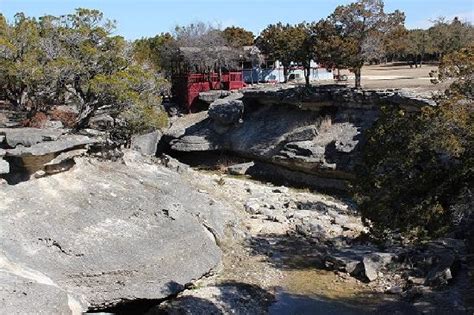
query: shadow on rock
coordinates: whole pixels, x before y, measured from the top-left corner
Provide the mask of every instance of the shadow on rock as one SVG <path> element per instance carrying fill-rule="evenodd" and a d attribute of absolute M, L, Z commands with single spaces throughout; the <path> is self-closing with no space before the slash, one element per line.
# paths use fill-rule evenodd
<path fill-rule="evenodd" d="M 252 255 L 262 255 L 267 257 L 267 261 L 280 269 L 302 269 L 318 267 L 324 267 L 322 258 L 326 250 L 325 246 L 315 240 L 304 238 L 296 234 L 287 235 L 271 234 L 266 234 L 253 237 L 247 240 L 247 245 L 250 249 Z"/>
<path fill-rule="evenodd" d="M 229 314 L 267 314 L 268 308 L 274 300 L 274 295 L 258 286 L 244 283 L 230 281 L 214 285 L 185 291 L 175 299 L 167 301 L 150 310 L 146 315 L 159 314 Z"/>

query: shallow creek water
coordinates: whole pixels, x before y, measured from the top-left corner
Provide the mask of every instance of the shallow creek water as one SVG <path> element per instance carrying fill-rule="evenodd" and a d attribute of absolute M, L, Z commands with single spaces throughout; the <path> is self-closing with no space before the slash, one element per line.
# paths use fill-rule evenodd
<path fill-rule="evenodd" d="M 343 282 L 337 279 L 333 272 L 314 269 L 306 269 L 304 270 L 294 270 L 285 272 L 285 276 L 282 280 L 281 287 L 277 288 L 276 293 L 276 301 L 269 307 L 269 314 L 277 315 L 288 314 L 365 314 L 373 311 L 375 306 L 383 300 L 380 294 L 368 291 L 362 287 L 352 283 Z"/>

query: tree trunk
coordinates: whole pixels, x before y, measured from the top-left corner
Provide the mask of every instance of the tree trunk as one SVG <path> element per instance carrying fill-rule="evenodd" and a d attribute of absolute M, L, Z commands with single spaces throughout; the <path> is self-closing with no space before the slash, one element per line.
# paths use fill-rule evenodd
<path fill-rule="evenodd" d="M 97 104 L 85 104 L 79 114 L 76 120 L 75 129 L 77 131 L 85 128 L 88 124 L 90 120 L 95 112 L 97 108 Z"/>
<path fill-rule="evenodd" d="M 308 66 L 306 67 L 305 68 L 305 83 L 306 87 L 309 87 L 310 86 L 310 82 L 311 68 L 312 67 Z"/>
<path fill-rule="evenodd" d="M 288 67 L 284 65 L 283 66 L 284 82 L 285 83 L 287 83 Z"/>
<path fill-rule="evenodd" d="M 361 68 L 357 68 L 354 70 L 355 78 L 355 88 L 361 88 Z"/>

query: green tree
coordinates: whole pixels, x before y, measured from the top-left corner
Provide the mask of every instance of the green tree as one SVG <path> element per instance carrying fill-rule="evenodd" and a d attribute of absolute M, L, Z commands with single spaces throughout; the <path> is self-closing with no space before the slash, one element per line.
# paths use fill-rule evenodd
<path fill-rule="evenodd" d="M 327 19 L 324 19 L 314 24 L 313 29 L 315 36 L 315 51 L 316 59 L 328 69 L 335 68 L 339 69 L 345 67 L 346 63 L 348 51 L 344 46 L 344 39 L 340 35 L 336 27 Z"/>
<path fill-rule="evenodd" d="M 386 108 L 377 123 L 367 134 L 367 142 L 363 149 L 363 163 L 357 171 L 357 179 L 354 183 L 355 198 L 365 219 L 371 220 L 372 231 L 380 236 L 387 232 L 398 230 L 407 234 L 422 236 L 439 236 L 452 229 L 455 221 L 467 213 L 456 213 L 456 203 L 474 183 L 474 104 L 472 87 L 474 72 L 474 50 L 471 48 L 445 56 L 440 66 L 439 80 L 454 80 L 447 92 L 446 97 L 439 100 L 439 105 L 423 107 L 419 113 L 410 114 L 401 108 Z"/>
<path fill-rule="evenodd" d="M 133 46 L 133 58 L 137 63 L 145 65 L 150 68 L 157 72 L 163 71 L 167 70 L 168 66 L 164 57 L 163 58 L 164 51 L 169 44 L 174 41 L 173 36 L 169 33 L 163 33 L 150 38 L 142 38 L 134 41 Z"/>
<path fill-rule="evenodd" d="M 232 26 L 233 27 L 228 27 L 223 30 L 222 34 L 224 38 L 231 47 L 234 47 L 239 48 L 245 46 L 249 46 L 253 45 L 255 39 L 254 34 L 250 31 L 245 30 L 244 28 Z"/>
<path fill-rule="evenodd" d="M 289 36 L 291 39 L 291 44 L 294 48 L 293 53 L 293 61 L 303 66 L 304 70 L 305 82 L 306 86 L 310 86 L 311 65 L 311 61 L 316 58 L 316 46 L 315 48 L 316 41 L 314 29 L 314 24 L 303 22 L 293 26 L 289 30 Z"/>
<path fill-rule="evenodd" d="M 428 30 L 430 38 L 432 39 L 432 43 L 435 50 L 440 57 L 452 52 L 459 51 L 460 49 L 472 44 L 474 40 L 474 27 L 468 22 L 462 22 L 456 17 L 449 23 L 445 18 L 441 17 L 434 21 L 434 25 Z"/>
<path fill-rule="evenodd" d="M 313 25 L 305 22 L 296 25 L 284 24 L 280 23 L 267 26 L 256 40 L 256 44 L 262 52 L 272 59 L 280 61 L 284 68 L 285 80 L 287 76 L 288 69 L 293 62 L 301 65 L 305 68 L 305 80 L 307 85 L 309 85 L 310 67 L 310 61 L 316 56 L 314 47 L 315 42 Z"/>
<path fill-rule="evenodd" d="M 291 42 L 290 33 L 291 25 L 285 24 L 280 23 L 268 25 L 260 34 L 256 40 L 256 44 L 261 51 L 270 59 L 277 60 L 281 62 L 284 69 L 285 81 L 287 76 L 287 72 L 291 62 L 293 61 L 295 48 L 291 46 Z"/>
<path fill-rule="evenodd" d="M 332 50 L 339 52 L 341 49 L 345 49 L 343 53 L 338 56 L 343 58 L 339 62 L 353 70 L 355 75 L 355 86 L 360 89 L 361 83 L 361 69 L 365 61 L 378 56 L 383 52 L 383 39 L 388 34 L 392 36 L 397 33 L 393 30 L 403 27 L 405 16 L 399 10 L 389 14 L 385 13 L 383 1 L 380 0 L 361 0 L 344 6 L 338 6 L 335 10 L 328 18 L 326 23 L 321 23 L 319 27 L 323 27 L 324 32 L 338 37 L 331 40 L 334 45 L 343 45 L 341 46 L 330 46 L 325 50 L 329 53 L 324 54 L 327 58 Z M 322 60 L 326 63 L 330 63 L 330 60 Z"/>
<path fill-rule="evenodd" d="M 37 93 L 43 77 L 43 67 L 47 61 L 42 58 L 42 53 L 40 45 L 39 26 L 35 19 L 28 18 L 23 14 L 20 13 L 15 15 L 12 25 L 9 25 L 4 17 L 0 15 L 0 86 L 4 91 L 7 98 L 16 108 L 22 109 L 31 98 Z"/>
<path fill-rule="evenodd" d="M 105 107 L 113 108 L 117 112 L 143 102 L 149 102 L 155 106 L 159 105 L 158 93 L 161 82 L 156 78 L 155 74 L 133 60 L 129 43 L 119 36 L 112 36 L 115 22 L 104 19 L 103 14 L 97 10 L 77 9 L 75 13 L 57 17 L 45 16 L 37 20 L 28 18 L 21 14 L 17 14 L 13 23 L 9 25 L 2 16 L 0 20 L 0 83 L 11 103 L 18 108 L 28 103 L 30 107 L 36 110 L 45 108 L 57 102 L 66 102 L 76 105 L 79 112 L 76 128 L 83 128 L 97 109 Z"/>
<path fill-rule="evenodd" d="M 416 68 L 419 64 L 421 66 L 425 58 L 425 55 L 432 52 L 432 41 L 428 31 L 420 29 L 415 29 L 408 32 L 406 52 L 413 61 Z"/>
<path fill-rule="evenodd" d="M 406 51 L 408 43 L 407 42 L 408 31 L 404 25 L 404 21 L 405 17 L 403 13 L 399 11 L 395 11 L 388 19 L 394 25 L 388 28 L 387 32 L 383 35 L 383 49 L 385 61 L 399 59 L 403 56 Z"/>

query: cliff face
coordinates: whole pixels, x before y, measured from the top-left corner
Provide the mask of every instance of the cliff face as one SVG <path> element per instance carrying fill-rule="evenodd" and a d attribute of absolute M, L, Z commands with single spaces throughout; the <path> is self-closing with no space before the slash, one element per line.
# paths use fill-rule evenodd
<path fill-rule="evenodd" d="M 423 106 L 436 104 L 431 100 L 415 97 L 396 91 L 366 91 L 329 87 L 310 90 L 298 89 L 247 91 L 239 97 L 234 96 L 212 103 L 208 112 L 195 114 L 178 119 L 163 138 L 168 141 L 171 150 L 185 152 L 223 150 L 248 158 L 284 167 L 288 171 L 293 172 L 291 176 L 304 178 L 311 176 L 308 180 L 323 188 L 345 189 L 346 181 L 352 178 L 353 171 L 358 159 L 363 134 L 376 120 L 383 105 L 392 106 L 400 106 L 409 111 L 416 111 Z M 244 107 L 240 120 L 234 114 Z"/>

